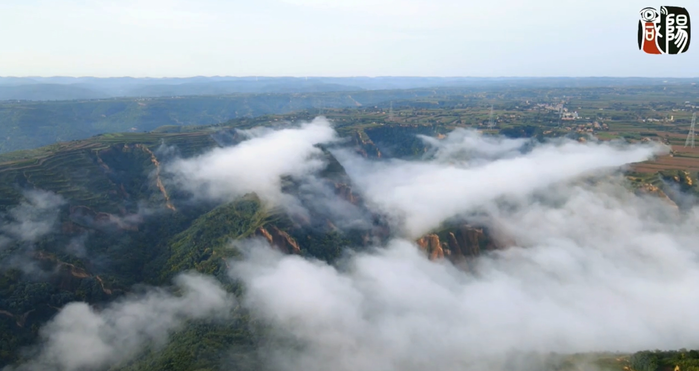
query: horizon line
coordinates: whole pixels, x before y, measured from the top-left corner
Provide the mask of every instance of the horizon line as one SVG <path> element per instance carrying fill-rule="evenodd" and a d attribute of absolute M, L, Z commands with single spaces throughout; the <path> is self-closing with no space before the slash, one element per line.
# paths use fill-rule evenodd
<path fill-rule="evenodd" d="M 142 79 L 181 79 L 204 78 L 290 78 L 305 79 L 340 78 L 344 79 L 359 78 L 425 78 L 448 79 L 553 79 L 557 78 L 576 79 L 608 78 L 621 79 L 699 79 L 699 76 L 691 77 L 672 77 L 668 76 L 664 77 L 624 76 L 607 76 L 603 75 L 595 76 L 493 76 L 444 76 L 412 75 L 378 75 L 374 76 L 366 75 L 342 76 L 333 76 L 329 75 L 323 76 L 282 75 L 278 76 L 270 75 L 201 75 L 177 76 L 167 76 L 159 77 L 145 76 L 137 77 L 125 75 L 119 76 L 96 76 L 84 75 L 80 76 L 58 75 L 27 75 L 23 76 L 0 76 L 0 79 L 13 78 L 20 79 L 43 78 L 68 78 L 79 79 L 83 78 L 106 79 L 117 79 L 121 78 Z"/>

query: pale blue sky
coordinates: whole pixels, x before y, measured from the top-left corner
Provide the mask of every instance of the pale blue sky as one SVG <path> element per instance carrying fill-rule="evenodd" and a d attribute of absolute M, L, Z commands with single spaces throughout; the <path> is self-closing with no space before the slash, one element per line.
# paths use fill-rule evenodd
<path fill-rule="evenodd" d="M 645 55 L 637 49 L 636 32 L 639 10 L 647 6 L 674 5 L 687 7 L 691 16 L 699 17 L 699 1 L 681 0 L 666 4 L 639 0 L 520 1 L 512 0 L 245 0 L 0 0 L 0 76 L 169 76 L 220 75 L 243 76 L 381 76 L 385 75 L 418 76 L 638 76 L 699 77 L 699 36 L 695 36 L 688 52 L 682 55 Z"/>

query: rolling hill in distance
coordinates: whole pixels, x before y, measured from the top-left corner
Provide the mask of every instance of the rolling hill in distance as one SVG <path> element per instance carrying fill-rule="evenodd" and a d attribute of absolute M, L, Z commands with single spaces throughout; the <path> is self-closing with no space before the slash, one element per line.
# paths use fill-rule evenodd
<path fill-rule="evenodd" d="M 0 77 L 0 100 L 29 100 L 33 101 L 52 100 L 95 99 L 131 97 L 153 97 L 207 95 L 217 95 L 241 93 L 253 94 L 268 93 L 304 93 L 407 89 L 450 87 L 470 88 L 495 87 L 501 88 L 512 87 L 576 87 L 654 85 L 668 85 L 696 83 L 699 79 L 655 78 L 520 78 L 514 77 L 490 78 L 456 77 L 359 77 L 201 77 L 179 78 L 142 78 L 120 77 L 106 78 L 84 77 Z"/>
<path fill-rule="evenodd" d="M 441 87 L 388 90 L 375 90 L 316 92 L 279 92 L 279 86 L 275 85 L 275 93 L 239 93 L 223 95 L 202 95 L 172 96 L 156 98 L 121 98 L 48 101 L 0 101 L 0 153 L 39 147 L 57 142 L 88 138 L 93 135 L 131 131 L 150 131 L 162 126 L 210 125 L 238 118 L 252 118 L 270 114 L 283 114 L 303 110 L 315 110 L 318 114 L 327 108 L 369 108 L 379 105 L 384 111 L 392 105 L 436 108 L 441 102 L 445 107 L 491 105 L 505 106 L 516 114 L 518 102 L 536 101 L 546 105 L 559 104 L 553 100 L 569 100 L 578 97 L 605 103 L 629 104 L 624 107 L 624 122 L 637 122 L 644 119 L 647 107 L 635 107 L 629 100 L 637 99 L 639 105 L 667 98 L 680 105 L 697 94 L 698 89 L 692 79 L 621 79 L 617 78 L 561 79 L 474 79 L 404 78 L 377 78 L 377 82 L 363 84 L 368 87 L 408 86 L 442 84 Z M 106 85 L 148 86 L 139 79 L 123 78 L 111 83 L 101 82 Z M 26 81 L 21 78 L 5 79 L 5 84 L 13 82 L 21 89 L 43 89 L 31 84 L 19 84 L 15 80 Z M 92 81 L 92 78 L 47 78 L 47 81 Z M 291 79 L 291 85 L 305 84 L 305 80 Z M 54 88 L 65 89 L 70 84 L 54 84 Z M 254 84 L 260 83 L 251 78 L 242 81 Z M 601 112 L 601 118 L 612 118 L 605 113 Z M 476 81 L 467 84 L 461 81 Z"/>
<path fill-rule="evenodd" d="M 131 98 L 77 101 L 0 103 L 0 153 L 23 149 L 29 149 L 58 142 L 87 138 L 94 135 L 130 131 L 150 131 L 162 126 L 177 126 L 210 125 L 238 118 L 250 118 L 270 114 L 282 114 L 300 110 L 371 105 L 393 99 L 409 99 L 422 96 L 437 96 L 447 94 L 430 90 L 394 90 L 390 91 L 364 91 L 349 93 L 242 94 L 219 96 L 199 96 L 168 98 Z"/>

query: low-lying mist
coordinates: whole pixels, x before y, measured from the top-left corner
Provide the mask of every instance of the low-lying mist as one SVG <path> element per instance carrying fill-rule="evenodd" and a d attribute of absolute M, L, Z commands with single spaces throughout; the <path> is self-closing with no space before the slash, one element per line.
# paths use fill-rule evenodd
<path fill-rule="evenodd" d="M 695 288 L 699 278 L 697 212 L 679 218 L 676 210 L 662 201 L 625 194 L 625 188 L 606 185 L 562 187 L 532 203 L 522 199 L 514 212 L 491 206 L 492 218 L 518 244 L 477 259 L 468 269 L 444 261 L 430 262 L 412 241 L 397 239 L 371 253 L 359 253 L 334 266 L 293 256 L 284 256 L 260 245 L 247 250 L 247 259 L 232 266 L 231 275 L 244 281 L 248 291 L 244 303 L 253 313 L 274 325 L 281 333 L 306 345 L 290 355 L 285 349 L 272 349 L 275 368 L 282 370 L 371 370 L 478 369 L 484 367 L 499 369 L 507 352 L 574 352 L 694 348 L 699 347 L 698 321 L 693 313 L 699 302 L 699 292 Z"/>
<path fill-rule="evenodd" d="M 516 369 L 505 355 L 520 352 L 563 353 L 699 347 L 699 319 L 693 314 L 699 303 L 698 209 L 689 207 L 682 210 L 658 197 L 636 195 L 617 169 L 668 151 L 663 145 L 561 140 L 538 144 L 522 139 L 490 138 L 473 131 L 456 130 L 444 139 L 423 138 L 430 149 L 421 160 L 367 159 L 342 144 L 329 121 L 319 118 L 312 122 L 277 130 L 266 129 L 247 132 L 249 139 L 236 146 L 217 149 L 196 158 L 177 160 L 166 168 L 181 187 L 202 198 L 227 202 L 254 191 L 270 207 L 283 206 L 296 213 L 301 206 L 327 210 L 338 227 L 360 225 L 367 215 L 322 186 L 320 171 L 328 164 L 318 144 L 325 144 L 347 173 L 355 190 L 366 202 L 367 208 L 390 219 L 392 233 L 388 243 L 348 254 L 335 264 L 280 253 L 260 238 L 234 242 L 244 257 L 229 262 L 229 276 L 245 286 L 239 303 L 283 341 L 259 349 L 271 370 L 445 370 Z M 46 344 L 37 362 L 54 362 L 69 370 L 107 365 L 112 358 L 105 356 L 68 364 L 58 354 L 66 337 L 83 328 L 101 341 L 79 341 L 84 350 L 109 346 L 131 358 L 137 345 L 150 338 L 161 338 L 183 318 L 211 315 L 228 309 L 233 300 L 211 287 L 205 301 L 193 288 L 181 297 L 162 296 L 164 301 L 177 304 L 158 309 L 166 322 L 150 333 L 130 330 L 149 323 L 153 315 L 141 316 L 152 308 L 120 302 L 98 314 L 79 304 L 69 304 L 42 331 Z M 477 211 L 480 223 L 511 241 L 507 247 L 458 264 L 445 260 L 429 261 L 413 240 L 451 221 L 465 218 Z M 286 177 L 298 181 L 303 192 L 295 194 L 283 190 Z M 125 310 L 141 320 L 121 320 Z"/>
<path fill-rule="evenodd" d="M 395 226 L 407 237 L 416 238 L 432 230 L 451 217 L 482 207 L 500 198 L 525 196 L 559 183 L 571 181 L 590 174 L 599 174 L 630 163 L 642 161 L 668 150 L 659 144 L 637 145 L 632 146 L 619 143 L 581 143 L 570 140 L 561 140 L 536 146 L 531 149 L 524 147 L 527 142 L 517 139 L 491 139 L 472 132 L 457 130 L 440 143 L 432 139 L 426 142 L 436 147 L 436 154 L 431 161 L 407 161 L 395 159 L 383 162 L 368 161 L 346 150 L 336 150 L 335 154 L 366 197 L 381 211 L 397 218 L 401 223 Z M 469 138 L 463 141 L 455 140 L 452 136 Z"/>
<path fill-rule="evenodd" d="M 179 295 L 160 289 L 152 288 L 141 294 L 134 294 L 118 300 L 99 311 L 95 310 L 84 303 L 75 302 L 67 305 L 46 325 L 40 330 L 41 343 L 30 351 L 30 361 L 17 367 L 8 369 L 19 371 L 57 370 L 92 370 L 105 369 L 134 357 L 147 346 L 152 344 L 161 345 L 167 342 L 168 335 L 182 326 L 187 320 L 198 319 L 226 319 L 235 303 L 233 296 L 225 291 L 215 279 L 209 277 L 192 274 L 182 274 L 174 279 Z"/>

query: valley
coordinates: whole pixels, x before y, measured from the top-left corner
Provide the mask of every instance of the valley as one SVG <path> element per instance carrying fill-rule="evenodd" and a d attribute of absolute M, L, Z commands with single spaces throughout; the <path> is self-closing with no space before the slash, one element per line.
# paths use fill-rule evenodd
<path fill-rule="evenodd" d="M 699 149 L 696 142 L 696 118 L 699 108 L 696 45 L 690 47 L 692 2 L 672 6 L 591 0 L 555 2 L 421 0 L 119 1 L 3 1 L 0 9 L 0 371 L 699 371 Z"/>
<path fill-rule="evenodd" d="M 0 154 L 0 210 L 3 220 L 0 242 L 0 366 L 31 364 L 36 341 L 48 341 L 41 329 L 70 302 L 83 301 L 98 309 L 131 299 L 142 285 L 165 288 L 182 272 L 196 272 L 216 278 L 227 292 L 240 296 L 247 290 L 242 280 L 231 277 L 232 264 L 245 256 L 246 248 L 235 244 L 256 237 L 286 255 L 302 257 L 330 264 L 341 264 L 352 254 L 367 253 L 401 236 L 396 217 L 362 189 L 344 167 L 353 164 L 342 159 L 341 149 L 349 150 L 356 160 L 379 164 L 430 161 L 439 155 L 421 135 L 446 143 L 453 130 L 478 129 L 482 142 L 498 136 L 525 148 L 565 138 L 582 146 L 594 140 L 589 134 L 606 141 L 620 139 L 629 145 L 657 142 L 671 146 L 671 153 L 633 163 L 621 172 L 627 189 L 667 200 L 678 210 L 691 210 L 697 189 L 699 162 L 694 149 L 683 147 L 692 108 L 683 103 L 695 90 L 682 88 L 666 97 L 663 107 L 652 108 L 657 88 L 632 87 L 591 98 L 599 89 L 513 91 L 503 94 L 448 95 L 401 99 L 406 93 L 376 98 L 351 95 L 372 107 L 346 108 L 324 106 L 322 112 L 338 135 L 340 144 L 313 144 L 309 150 L 322 165 L 312 178 L 281 172 L 280 191 L 296 200 L 294 206 L 270 203 L 269 197 L 251 192 L 232 199 L 202 198 L 203 189 L 183 187 L 172 167 L 179 161 L 195 161 L 209 153 L 239 147 L 270 134 L 254 132 L 262 127 L 278 131 L 295 130 L 298 122 L 310 122 L 321 113 L 318 109 L 306 109 L 290 113 L 261 111 L 246 117 L 208 125 L 169 125 L 150 128 L 148 132 L 107 133 L 30 149 Z M 238 370 L 258 369 L 265 362 L 259 348 L 297 346 L 244 306 L 236 305 L 224 322 L 202 318 L 186 319 L 161 342 L 145 345 L 133 358 L 108 365 L 110 370 L 213 370 L 225 365 Z M 496 256 L 521 243 L 477 216 L 453 218 L 412 241 L 423 256 L 436 263 L 447 260 L 467 271 L 479 273 L 481 256 Z M 580 357 L 604 370 L 646 370 L 638 359 L 652 357 L 664 365 L 684 362 L 682 370 L 694 370 L 693 357 L 671 353 L 649 356 L 628 352 L 534 357 L 550 370 L 578 370 Z M 556 101 L 565 95 L 565 106 L 575 108 L 584 121 L 564 121 L 556 111 L 541 109 L 536 100 Z M 662 121 L 638 122 L 652 115 Z"/>

